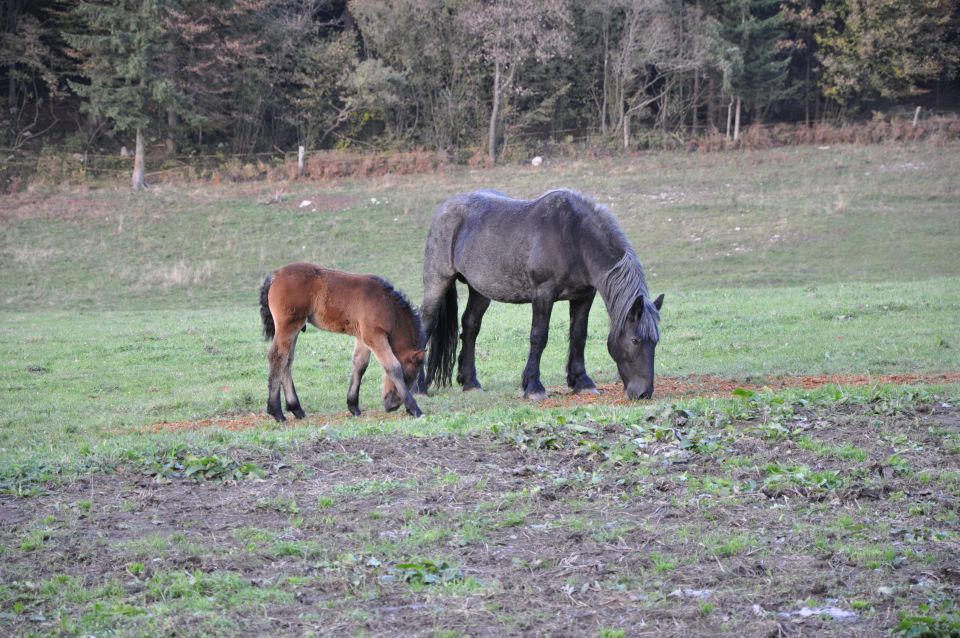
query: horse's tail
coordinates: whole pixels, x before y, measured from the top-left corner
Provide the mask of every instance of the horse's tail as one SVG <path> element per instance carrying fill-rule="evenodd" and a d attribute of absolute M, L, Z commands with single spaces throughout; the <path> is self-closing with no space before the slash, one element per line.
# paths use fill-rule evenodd
<path fill-rule="evenodd" d="M 275 326 L 272 314 L 269 308 L 268 297 L 269 291 L 275 274 L 270 274 L 264 281 L 260 291 L 260 312 L 262 321 L 265 340 L 272 340 L 275 334 Z"/>
<path fill-rule="evenodd" d="M 428 385 L 435 380 L 439 386 L 446 386 L 451 384 L 456 355 L 458 335 L 458 319 L 457 292 L 455 282 L 451 282 L 443 296 L 437 309 L 435 326 L 430 336 L 426 383 Z"/>

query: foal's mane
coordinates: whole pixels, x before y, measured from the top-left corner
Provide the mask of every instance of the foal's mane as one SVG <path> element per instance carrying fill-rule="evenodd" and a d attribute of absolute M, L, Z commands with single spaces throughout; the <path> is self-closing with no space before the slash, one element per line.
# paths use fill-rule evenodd
<path fill-rule="evenodd" d="M 651 302 L 643 268 L 632 246 L 620 226 L 614 214 L 604 206 L 578 193 L 572 193 L 585 204 L 586 210 L 584 214 L 596 224 L 601 234 L 610 245 L 624 253 L 621 259 L 602 275 L 595 284 L 606 304 L 610 321 L 610 330 L 613 334 L 622 332 L 630 311 L 636 299 L 642 295 L 644 299 L 644 307 L 638 329 L 638 336 L 645 340 L 659 340 L 659 312 Z"/>
<path fill-rule="evenodd" d="M 424 342 L 425 338 L 421 323 L 420 314 L 414 307 L 404 293 L 394 287 L 389 281 L 382 277 L 374 275 L 373 278 L 384 287 L 385 292 L 399 312 L 408 315 L 410 319 L 410 324 L 414 332 L 413 339 L 419 348 Z"/>

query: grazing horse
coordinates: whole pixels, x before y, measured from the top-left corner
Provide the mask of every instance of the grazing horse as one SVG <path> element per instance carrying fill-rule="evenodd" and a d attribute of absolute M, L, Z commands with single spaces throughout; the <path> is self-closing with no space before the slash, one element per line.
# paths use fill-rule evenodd
<path fill-rule="evenodd" d="M 617 367 L 627 395 L 632 399 L 652 397 L 654 386 L 654 352 L 659 339 L 659 313 L 664 295 L 650 299 L 642 266 L 611 211 L 570 190 L 553 190 L 532 201 L 516 200 L 493 190 L 456 195 L 440 206 L 431 222 L 425 250 L 424 267 L 424 297 L 421 313 L 429 348 L 426 378 L 421 378 L 417 389 L 424 392 L 433 380 L 444 386 L 450 384 L 457 344 L 457 280 L 467 283 L 469 294 L 462 320 L 462 343 L 456 379 L 466 390 L 481 388 L 475 369 L 475 344 L 483 316 L 491 301 L 533 304 L 529 354 L 522 378 L 523 396 L 536 400 L 547 397 L 540 379 L 540 359 L 546 343 L 553 304 L 560 299 L 570 301 L 570 324 L 567 383 L 575 392 L 598 392 L 585 368 L 584 353 L 590 308 L 598 291 L 605 302 L 611 323 L 606 346 Z"/>
<path fill-rule="evenodd" d="M 392 287 L 390 283 L 377 276 L 352 274 L 305 263 L 293 263 L 267 276 L 261 289 L 260 306 L 265 338 L 273 340 L 269 352 L 270 373 L 267 412 L 278 421 L 285 421 L 280 401 L 280 389 L 282 384 L 288 410 L 298 418 L 305 416 L 294 387 L 291 370 L 297 338 L 308 322 L 323 330 L 356 336 L 353 358 L 353 372 L 347 398 L 350 413 L 359 417 L 359 388 L 372 351 L 385 371 L 383 390 L 384 407 L 388 412 L 397 409 L 402 402 L 411 416 L 420 417 L 422 412 L 409 391 L 421 370 L 425 354 L 421 347 L 424 340 L 419 318 L 404 295 Z"/>

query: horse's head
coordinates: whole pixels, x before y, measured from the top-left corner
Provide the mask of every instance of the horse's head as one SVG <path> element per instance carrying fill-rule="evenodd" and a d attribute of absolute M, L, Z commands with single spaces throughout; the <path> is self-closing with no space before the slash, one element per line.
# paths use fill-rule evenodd
<path fill-rule="evenodd" d="M 641 295 L 634 302 L 620 330 L 610 331 L 607 342 L 608 352 L 615 361 L 627 395 L 630 399 L 651 398 L 654 390 L 654 356 L 659 337 L 658 322 L 664 295 L 662 294 L 651 302 Z"/>

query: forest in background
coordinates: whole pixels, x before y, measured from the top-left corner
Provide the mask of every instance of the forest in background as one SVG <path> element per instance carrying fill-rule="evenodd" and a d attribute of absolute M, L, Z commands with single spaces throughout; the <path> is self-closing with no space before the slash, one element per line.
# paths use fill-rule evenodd
<path fill-rule="evenodd" d="M 424 151 L 456 162 L 481 161 L 488 164 L 539 144 L 587 139 L 591 145 L 616 150 L 664 147 L 711 135 L 735 141 L 748 126 L 787 123 L 803 126 L 877 120 L 899 110 L 911 117 L 919 104 L 928 113 L 954 110 L 959 99 L 960 3 L 952 0 L 502 0 L 7 0 L 0 4 L 0 151 L 7 162 L 48 153 L 115 153 L 146 149 L 150 156 L 235 155 L 330 149 L 357 151 Z"/>

